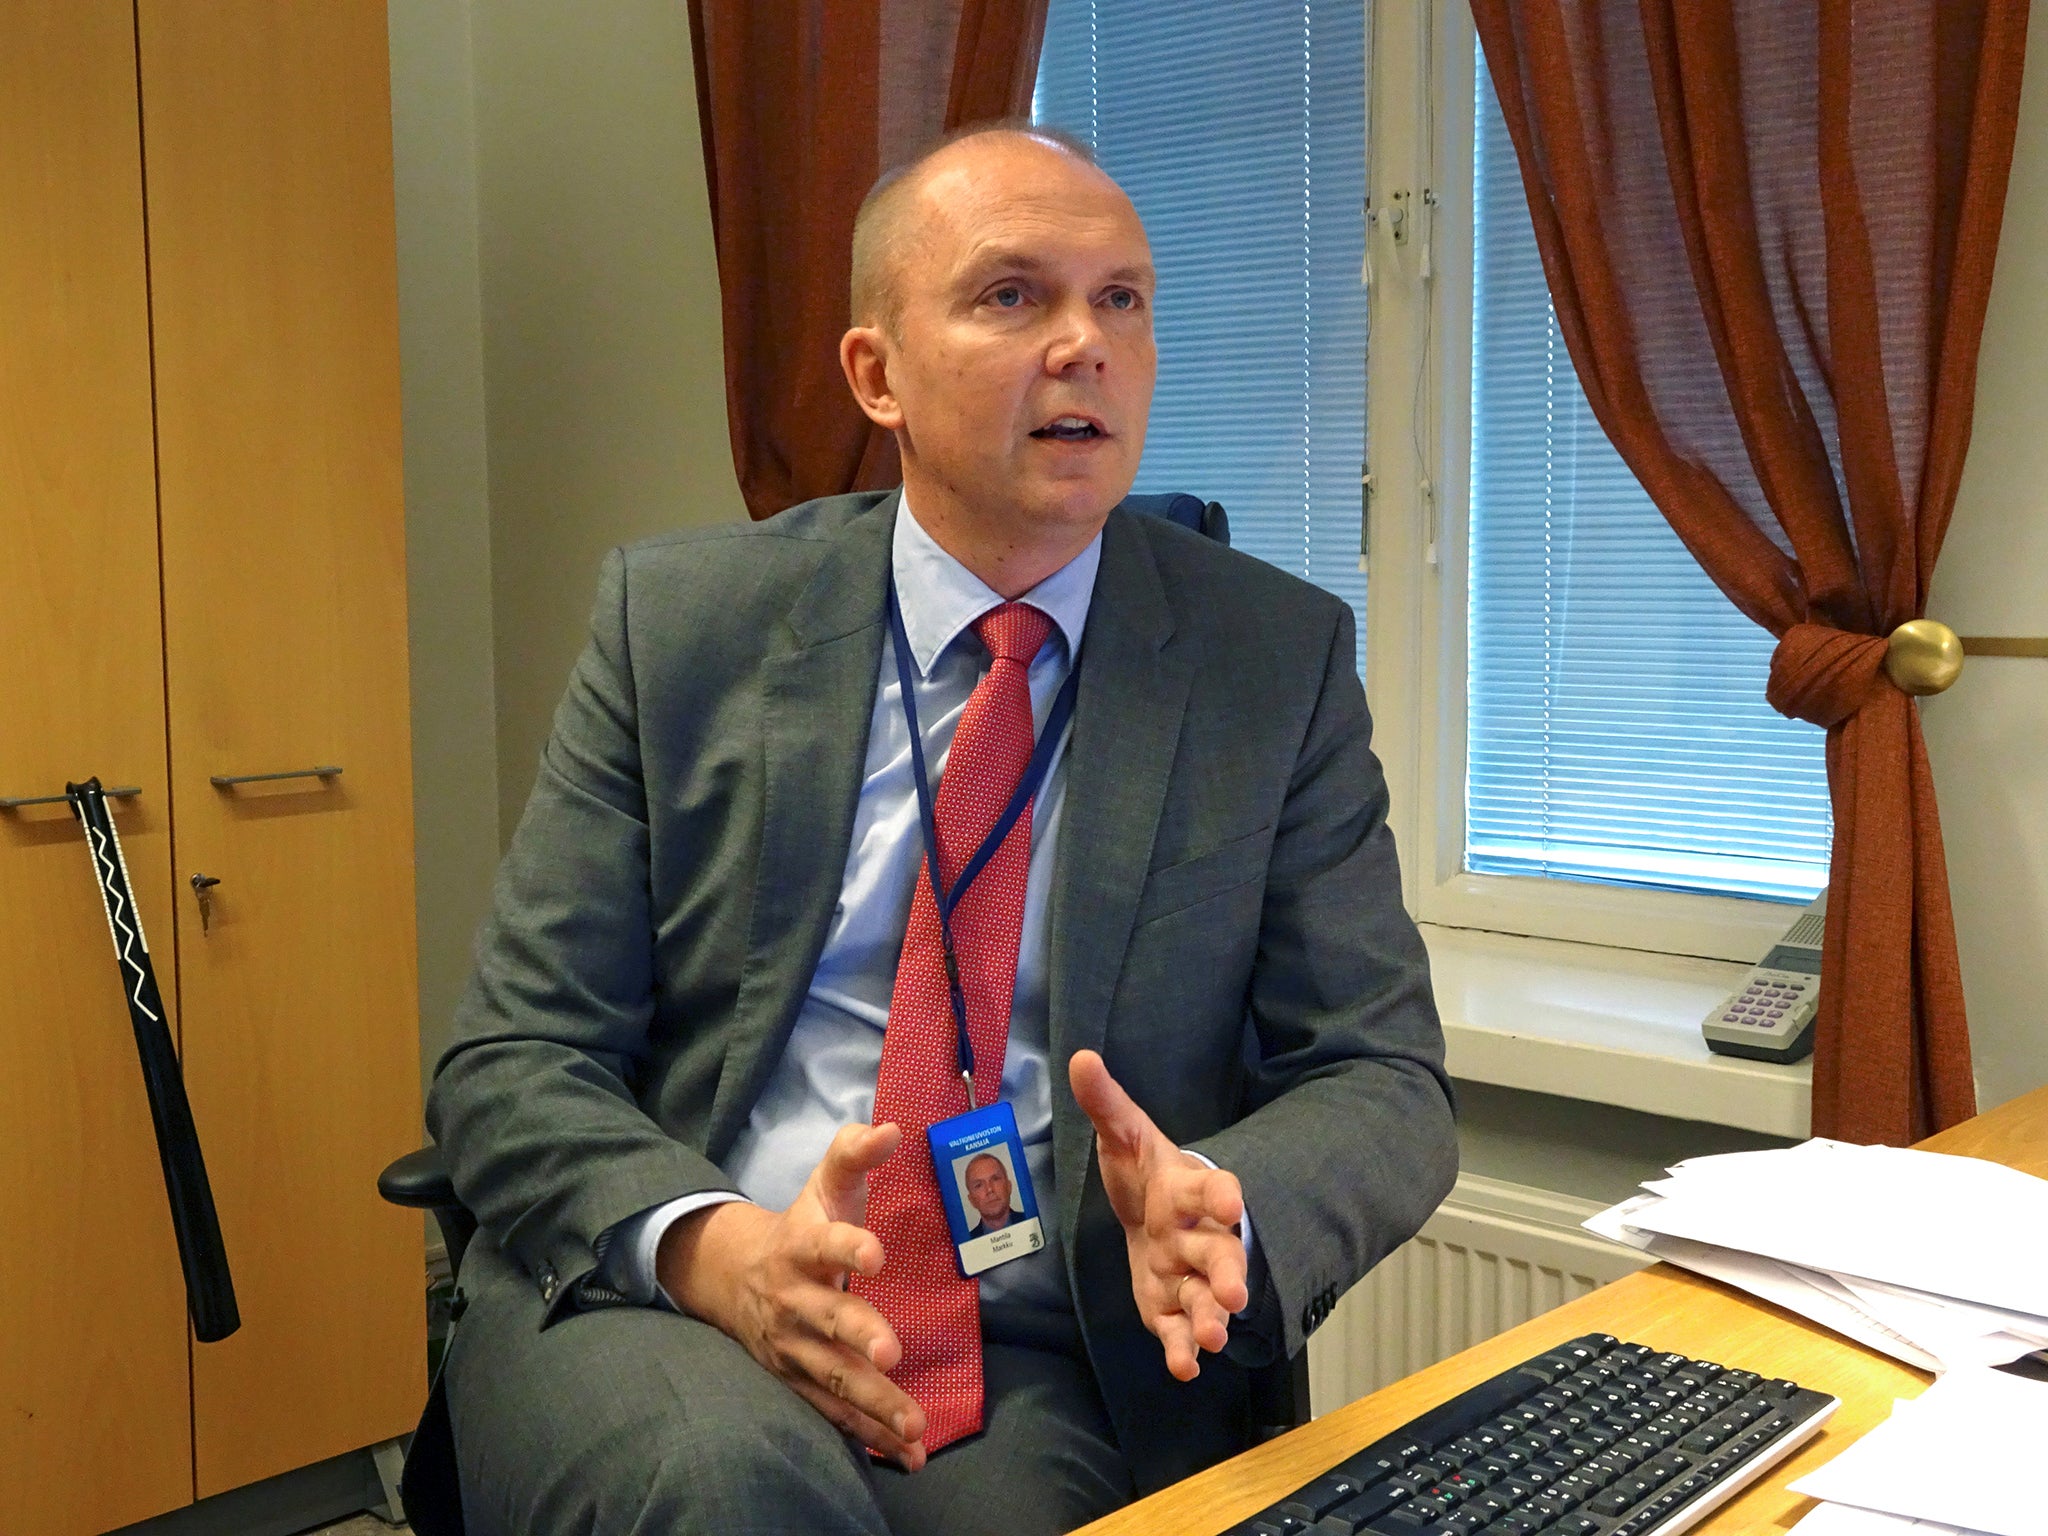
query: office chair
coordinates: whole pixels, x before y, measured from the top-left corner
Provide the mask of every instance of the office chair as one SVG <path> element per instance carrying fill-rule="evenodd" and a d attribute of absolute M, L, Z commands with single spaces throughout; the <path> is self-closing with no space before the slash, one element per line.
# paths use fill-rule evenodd
<path fill-rule="evenodd" d="M 463 1536 L 464 1530 L 451 1433 L 442 1397 L 432 1396 L 407 1455 L 401 1492 L 415 1536 Z M 442 1235 L 452 1273 L 459 1275 L 464 1253 L 476 1230 L 476 1220 L 456 1193 L 438 1149 L 431 1144 L 391 1162 L 378 1179 L 379 1193 L 392 1204 L 431 1212 Z M 1310 1414 L 1306 1350 L 1251 1376 L 1251 1410 L 1256 1439 L 1264 1440 L 1308 1421 Z M 1229 545 L 1228 519 L 1222 505 L 1184 494 L 1127 496 L 1123 504 L 1126 510 L 1160 516 Z M 453 1316 L 460 1320 L 460 1291 Z"/>

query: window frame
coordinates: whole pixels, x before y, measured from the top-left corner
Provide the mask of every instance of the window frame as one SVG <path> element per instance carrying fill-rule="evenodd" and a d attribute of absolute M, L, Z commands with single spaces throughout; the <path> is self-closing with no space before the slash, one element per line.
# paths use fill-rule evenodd
<path fill-rule="evenodd" d="M 1475 29 L 1464 0 L 1425 0 L 1411 7 L 1368 2 L 1368 249 L 1373 281 L 1369 298 L 1367 376 L 1368 553 L 1366 670 L 1410 910 L 1421 923 L 1630 949 L 1754 962 L 1801 910 L 1793 904 L 1542 877 L 1475 874 L 1464 869 L 1467 709 Z M 1398 244 L 1386 212 L 1397 206 L 1407 227 Z M 1420 275 L 1426 246 L 1433 276 Z"/>

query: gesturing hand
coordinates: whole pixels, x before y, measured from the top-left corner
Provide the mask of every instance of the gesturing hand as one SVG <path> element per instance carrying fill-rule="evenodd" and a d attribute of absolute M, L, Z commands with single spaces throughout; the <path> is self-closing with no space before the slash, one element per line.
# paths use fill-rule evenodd
<path fill-rule="evenodd" d="M 1179 1150 L 1112 1078 L 1098 1053 L 1080 1050 L 1069 1061 L 1071 1090 L 1096 1129 L 1098 1161 L 1112 1208 L 1125 1230 L 1135 1299 L 1144 1325 L 1162 1341 L 1169 1373 L 1183 1382 L 1199 1374 L 1199 1350 L 1220 1351 L 1227 1343 L 1229 1318 L 1248 1304 L 1246 1255 L 1237 1227 L 1244 1214 L 1238 1179 Z"/>
<path fill-rule="evenodd" d="M 745 1202 L 727 1202 L 681 1219 L 664 1235 L 657 1254 L 657 1278 L 679 1307 L 731 1336 L 843 1432 L 914 1471 L 924 1465 L 925 1412 L 884 1374 L 901 1360 L 902 1348 L 891 1326 L 870 1303 L 845 1291 L 847 1274 L 876 1275 L 885 1261 L 881 1241 L 858 1225 L 864 1215 L 867 1175 L 894 1153 L 901 1136 L 895 1125 L 842 1127 L 790 1209 L 776 1214 Z"/>

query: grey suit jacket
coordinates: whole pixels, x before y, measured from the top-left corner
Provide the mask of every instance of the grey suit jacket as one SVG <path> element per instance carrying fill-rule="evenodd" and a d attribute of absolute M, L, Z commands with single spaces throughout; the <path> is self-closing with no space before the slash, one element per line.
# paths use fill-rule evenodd
<path fill-rule="evenodd" d="M 615 1222 L 677 1195 L 732 1186 L 719 1167 L 780 1056 L 827 934 L 855 814 L 883 639 L 895 493 L 829 497 L 753 525 L 657 539 L 609 556 L 592 624 L 510 852 L 427 1112 L 463 1200 L 543 1291 L 549 1321 L 619 1299 L 596 1278 L 596 1238 Z M 1292 1355 L 1350 1285 L 1417 1228 L 1451 1187 L 1457 1153 L 1423 945 L 1405 913 L 1346 605 L 1327 593 L 1166 521 L 1116 510 L 1107 524 L 1083 653 L 1050 915 L 1050 1042 L 1055 1062 L 1092 1047 L 1167 1135 L 1239 1176 L 1266 1260 L 1274 1345 Z M 1095 1169 L 1092 1127 L 1054 1072 L 1056 1219 L 1086 1346 L 1140 1490 L 1160 1486 L 1239 1448 L 1247 1431 L 1245 1370 L 1212 1358 L 1194 1384 L 1175 1384 L 1135 1311 L 1124 1242 Z"/>

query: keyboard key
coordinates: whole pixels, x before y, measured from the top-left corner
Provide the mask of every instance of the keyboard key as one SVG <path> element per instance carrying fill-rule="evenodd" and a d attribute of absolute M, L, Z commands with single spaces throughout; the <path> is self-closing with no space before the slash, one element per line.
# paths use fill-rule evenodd
<path fill-rule="evenodd" d="M 1611 1517 L 1619 1516 L 1637 1501 L 1637 1495 L 1621 1485 L 1594 1496 L 1587 1507 L 1594 1513 Z"/>
<path fill-rule="evenodd" d="M 1568 1516 L 1560 1521 L 1551 1528 L 1553 1536 L 1595 1536 L 1601 1529 L 1600 1521 L 1594 1517 L 1581 1514 Z"/>
<path fill-rule="evenodd" d="M 1369 1452 L 1362 1452 L 1332 1468 L 1334 1474 L 1353 1477 L 1363 1486 L 1376 1482 L 1398 1470 L 1402 1463 L 1388 1455 Z"/>
<path fill-rule="evenodd" d="M 1396 1491 L 1388 1484 L 1381 1484 L 1364 1492 L 1340 1505 L 1333 1511 L 1328 1512 L 1351 1522 L 1354 1526 L 1368 1523 L 1406 1500 L 1409 1495 Z"/>
<path fill-rule="evenodd" d="M 1282 1508 L 1299 1515 L 1298 1505 L 1311 1511 L 1303 1518 L 1310 1524 L 1338 1505 L 1359 1495 L 1363 1490 L 1363 1485 L 1354 1479 L 1340 1475 L 1326 1475 L 1300 1488 Z"/>

